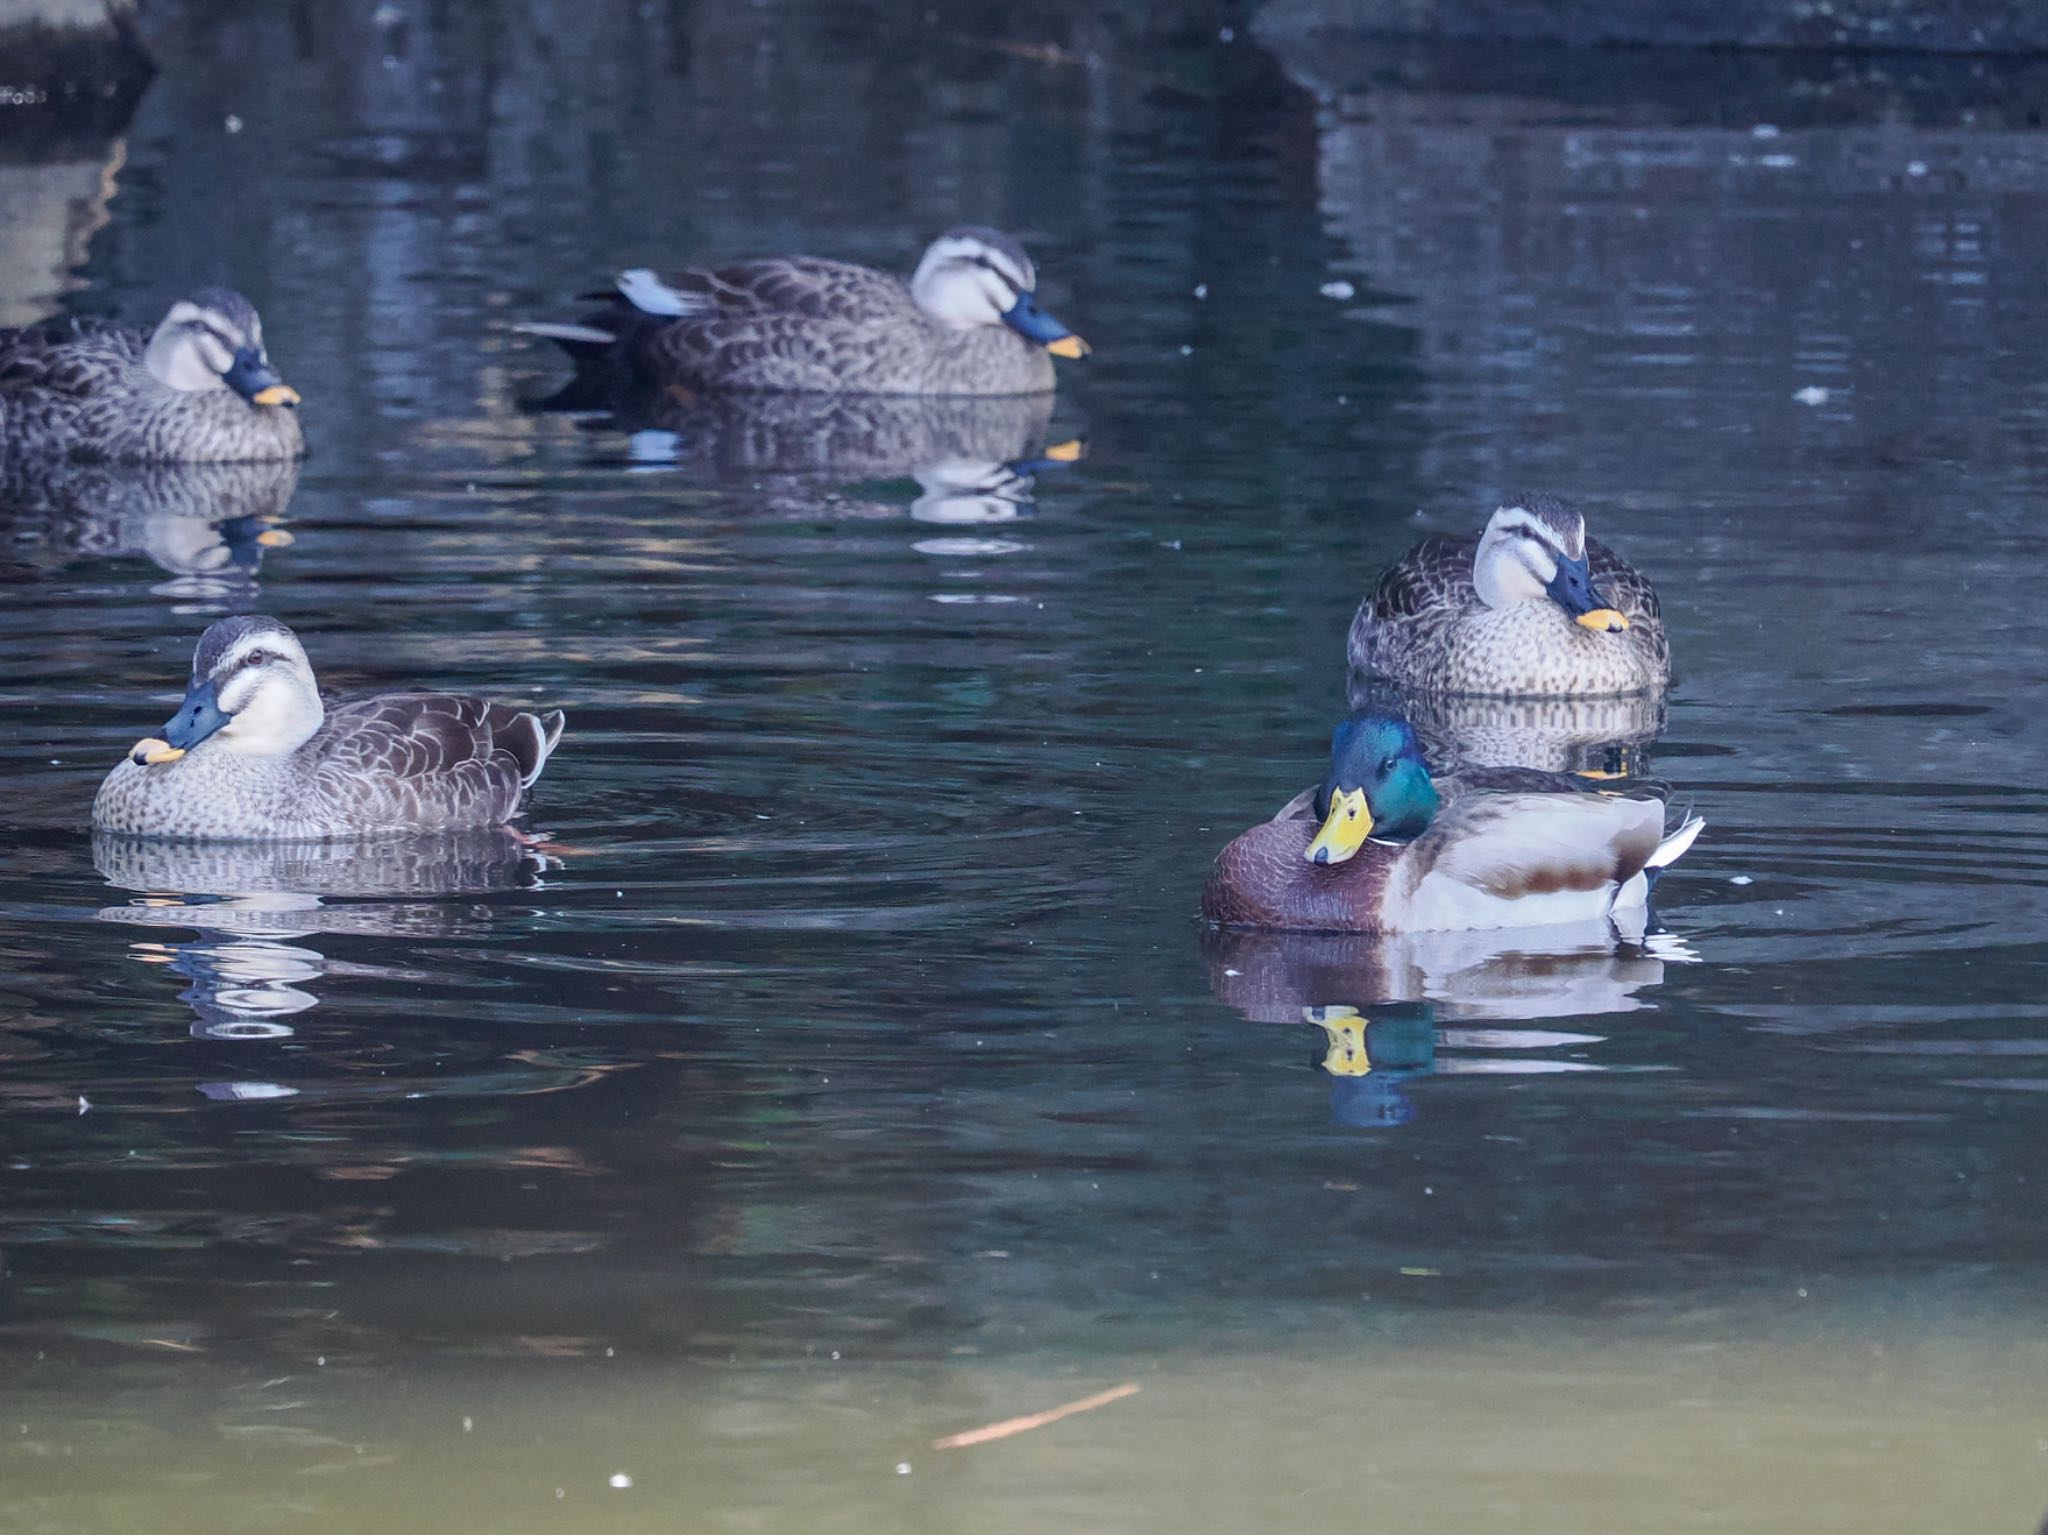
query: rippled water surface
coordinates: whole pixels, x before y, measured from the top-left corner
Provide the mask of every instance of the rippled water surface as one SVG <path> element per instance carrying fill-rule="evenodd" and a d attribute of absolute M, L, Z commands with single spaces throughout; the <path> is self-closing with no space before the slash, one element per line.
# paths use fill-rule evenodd
<path fill-rule="evenodd" d="M 1915 82 L 1881 68 L 1571 56 L 1544 68 L 1336 47 L 1224 11 L 879 12 L 837 5 L 260 7 L 153 6 L 160 73 L 125 132 L 0 145 L 9 320 L 61 309 L 145 318 L 209 279 L 250 293 L 315 444 L 302 470 L 10 482 L 0 558 L 0 1053 L 0 1528 L 88 1529 L 2019 1531 L 2048 1509 L 2044 720 L 2048 143 L 1988 66 Z M 1660 929 L 1346 946 L 1205 935 L 1195 905 L 1216 848 L 1310 780 L 1345 697 L 1343 630 L 1369 576 L 1425 530 L 1466 528 L 1524 484 L 1564 492 L 1662 587 L 1680 677 L 1649 756 L 1710 828 L 1660 890 Z M 802 248 L 904 268 L 930 232 L 967 217 L 1017 228 L 1039 258 L 1043 297 L 1097 346 L 1052 404 L 852 423 L 710 414 L 626 424 L 528 411 L 567 371 L 513 323 L 554 316 L 616 266 Z M 294 625 L 331 693 L 425 684 L 566 708 L 571 724 L 519 842 L 291 855 L 96 845 L 83 829 L 98 776 L 169 711 L 204 623 L 249 608 Z M 934 1439 L 1131 1383 L 1139 1394 L 1008 1441 L 940 1451 Z"/>

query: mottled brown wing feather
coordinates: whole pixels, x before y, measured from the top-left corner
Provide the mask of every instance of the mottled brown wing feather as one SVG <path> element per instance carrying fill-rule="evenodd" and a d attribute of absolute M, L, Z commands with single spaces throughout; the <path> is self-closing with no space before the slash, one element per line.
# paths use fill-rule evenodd
<path fill-rule="evenodd" d="M 14 330 L 0 331 L 0 394 L 35 393 L 86 397 L 95 383 L 104 380 L 109 365 L 139 360 L 147 341 L 141 334 L 82 320 L 62 320 Z"/>
<path fill-rule="evenodd" d="M 1446 607 L 1457 609 L 1478 599 L 1472 580 L 1472 566 L 1480 538 L 1471 534 L 1438 534 L 1425 539 L 1384 572 L 1368 600 L 1374 617 L 1381 621 L 1412 619 Z"/>
<path fill-rule="evenodd" d="M 715 307 L 703 314 L 683 316 L 642 333 L 639 366 L 653 378 L 679 380 L 697 387 L 804 389 L 833 389 L 849 378 L 849 368 L 873 349 L 876 336 L 923 323 L 901 279 L 857 265 L 815 258 L 784 256 L 711 270 L 693 269 L 675 275 L 670 284 L 682 293 L 709 298 Z"/>
<path fill-rule="evenodd" d="M 393 694 L 341 705 L 330 711 L 326 748 L 315 770 L 332 795 L 354 795 L 364 800 L 371 820 L 384 819 L 378 812 L 388 808 L 391 819 L 427 826 L 482 824 L 504 819 L 515 810 L 524 783 L 544 755 L 532 726 L 517 726 L 523 711 L 471 697 L 440 694 Z"/>
<path fill-rule="evenodd" d="M 1471 534 L 1437 534 L 1423 540 L 1385 571 L 1357 610 L 1349 638 L 1348 655 L 1352 668 L 1365 673 L 1386 668 L 1385 645 L 1398 642 L 1404 652 L 1425 652 L 1435 647 L 1455 620 L 1478 599 L 1470 574 L 1479 536 Z"/>

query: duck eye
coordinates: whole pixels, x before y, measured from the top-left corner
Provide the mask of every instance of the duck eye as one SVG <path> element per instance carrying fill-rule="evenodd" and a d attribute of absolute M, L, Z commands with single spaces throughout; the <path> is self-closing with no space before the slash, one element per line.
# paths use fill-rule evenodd
<path fill-rule="evenodd" d="M 1379 773 L 1383 776 L 1391 773 L 1397 765 L 1397 760 L 1394 756 L 1390 755 L 1383 758 L 1379 766 Z"/>

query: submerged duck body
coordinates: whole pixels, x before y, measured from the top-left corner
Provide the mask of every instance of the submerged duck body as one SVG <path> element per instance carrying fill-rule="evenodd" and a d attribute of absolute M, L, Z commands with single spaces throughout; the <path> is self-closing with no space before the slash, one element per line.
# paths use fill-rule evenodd
<path fill-rule="evenodd" d="M 1654 588 L 1632 566 L 1586 534 L 1582 516 L 1552 495 L 1516 497 L 1494 513 L 1483 533 L 1432 535 L 1386 571 L 1357 611 L 1346 649 L 1351 668 L 1418 689 L 1493 696 L 1618 695 L 1663 689 L 1669 682 L 1668 644 Z"/>
<path fill-rule="evenodd" d="M 239 616 L 212 624 L 199 641 L 186 700 L 158 738 L 145 739 L 104 779 L 93 806 L 95 829 L 130 835 L 218 840 L 323 840 L 494 826 L 508 821 L 559 741 L 566 720 L 560 712 L 538 714 L 472 697 L 434 693 L 387 694 L 326 709 L 300 644 L 287 626 L 267 618 Z"/>
<path fill-rule="evenodd" d="M 153 332 L 71 320 L 0 332 L 0 458 L 42 458 L 92 462 L 203 463 L 292 460 L 306 449 L 295 409 L 300 397 L 278 375 L 265 354 L 260 319 L 245 297 L 216 287 L 177 302 Z"/>
<path fill-rule="evenodd" d="M 1203 915 L 1216 924 L 1274 930 L 1377 933 L 1508 928 L 1593 920 L 1646 905 L 1653 873 L 1682 856 L 1704 824 L 1696 817 L 1667 835 L 1662 799 L 1591 792 L 1531 792 L 1523 787 L 1476 793 L 1471 783 L 1449 798 L 1430 778 L 1410 728 L 1402 721 L 1369 715 L 1344 722 L 1333 737 L 1332 767 L 1307 814 L 1283 814 L 1238 836 L 1218 855 L 1203 893 Z M 1500 780 L 1509 785 L 1539 781 L 1539 776 Z"/>
<path fill-rule="evenodd" d="M 590 381 L 624 390 L 679 387 L 694 392 L 797 392 L 896 395 L 1029 395 L 1054 390 L 1053 356 L 1085 356 L 1087 344 L 1035 303 L 1036 268 L 1014 237 L 982 226 L 962 226 L 935 239 L 909 279 L 858 265 L 808 256 L 770 258 L 714 269 L 690 268 L 664 280 L 643 269 L 624 273 L 607 307 L 572 325 L 530 324 L 521 329 L 560 342 Z"/>

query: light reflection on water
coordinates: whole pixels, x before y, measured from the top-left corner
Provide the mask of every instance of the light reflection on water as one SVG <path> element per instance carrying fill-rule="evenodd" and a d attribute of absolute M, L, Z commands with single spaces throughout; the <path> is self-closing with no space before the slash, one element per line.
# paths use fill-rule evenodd
<path fill-rule="evenodd" d="M 305 404 L 315 454 L 293 484 L 10 487 L 1 630 L 0 1054 L 1 1340 L 23 1433 L 0 1436 L 4 1516 L 54 1526 L 476 1523 L 799 1528 L 1328 1528 L 1363 1516 L 1420 1528 L 2028 1529 L 2039 1519 L 2039 1336 L 2043 827 L 2033 585 L 2042 551 L 2038 132 L 1811 106 L 1768 143 L 1611 79 L 1466 94 L 1414 64 L 1361 90 L 1340 58 L 1052 8 L 1059 54 L 1015 50 L 948 6 L 928 25 L 842 6 L 575 13 L 535 0 L 510 14 L 165 11 L 151 21 L 165 66 L 123 144 L 91 146 L 118 192 L 48 226 L 93 233 L 72 307 L 148 316 L 193 277 L 248 289 Z M 1680 681 L 1666 711 L 1419 719 L 1439 757 L 1658 774 L 1710 824 L 1659 893 L 1664 930 L 1328 946 L 1201 934 L 1193 910 L 1213 850 L 1310 780 L 1345 697 L 1343 630 L 1369 574 L 1426 530 L 1469 527 L 1520 483 L 1563 490 L 1663 588 Z M 336 693 L 422 682 L 565 707 L 571 724 L 531 816 L 544 846 L 437 883 L 235 853 L 224 867 L 137 866 L 78 830 L 98 775 L 174 698 L 194 633 L 225 606 L 292 622 Z M 948 411 L 695 410 L 615 422 L 533 410 L 568 370 L 512 332 L 622 264 L 799 247 L 902 266 L 930 232 L 971 215 L 1017 227 L 1096 355 L 1047 401 Z M 940 1459 L 931 1438 L 1133 1380 L 1145 1390 L 1087 1419 Z"/>

